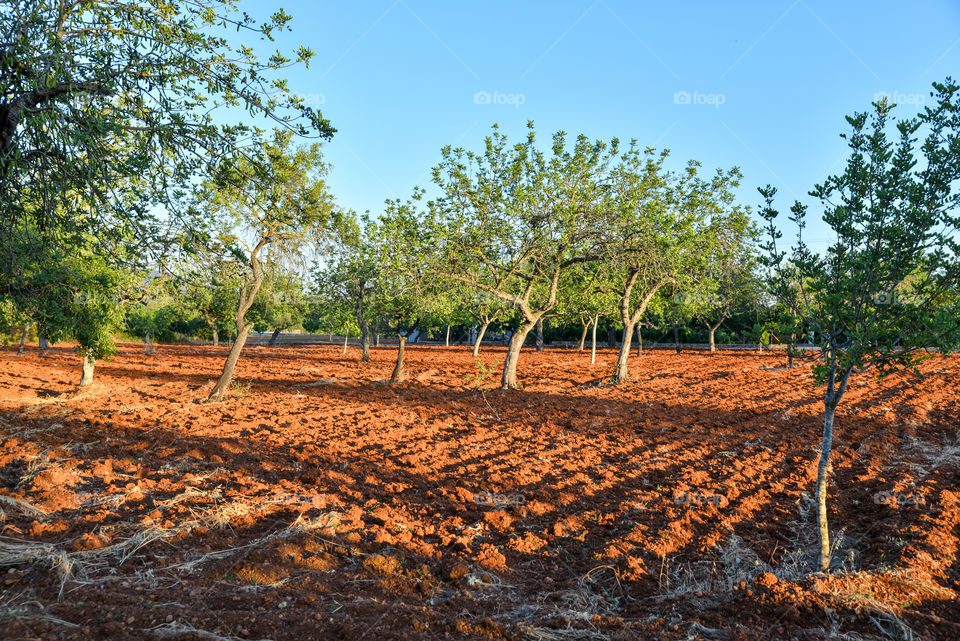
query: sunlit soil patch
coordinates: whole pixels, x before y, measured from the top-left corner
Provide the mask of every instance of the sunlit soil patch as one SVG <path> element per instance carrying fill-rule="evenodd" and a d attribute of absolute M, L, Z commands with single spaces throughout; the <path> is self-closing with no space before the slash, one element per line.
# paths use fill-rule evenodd
<path fill-rule="evenodd" d="M 651 352 L 632 362 L 632 381 L 617 387 L 596 385 L 611 373 L 615 354 L 604 350 L 593 368 L 588 354 L 558 350 L 522 354 L 519 391 L 501 392 L 463 348 L 411 347 L 406 384 L 388 385 L 393 352 L 375 348 L 370 364 L 339 347 L 249 348 L 239 363 L 237 391 L 221 402 L 207 404 L 205 391 L 223 363 L 225 348 L 161 346 L 152 357 L 129 345 L 113 361 L 98 365 L 96 387 L 75 394 L 76 354 L 64 347 L 45 354 L 0 351 L 0 581 L 5 582 L 0 624 L 14 637 L 95 638 L 409 639 L 460 638 L 508 639 L 751 638 L 960 638 L 957 552 L 960 545 L 960 442 L 957 435 L 960 359 L 936 359 L 923 364 L 924 380 L 910 374 L 855 381 L 838 416 L 830 516 L 836 535 L 833 574 L 817 575 L 815 519 L 810 496 L 819 441 L 821 407 L 804 368 L 786 369 L 780 354 Z M 493 348 L 480 354 L 487 366 L 504 357 Z"/>

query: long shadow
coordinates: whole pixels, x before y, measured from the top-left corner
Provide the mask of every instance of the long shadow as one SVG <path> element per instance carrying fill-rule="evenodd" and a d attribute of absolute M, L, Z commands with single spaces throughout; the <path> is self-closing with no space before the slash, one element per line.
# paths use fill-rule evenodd
<path fill-rule="evenodd" d="M 186 428 L 163 425 L 121 428 L 69 423 L 66 430 L 43 433 L 43 446 L 71 446 L 81 434 L 84 441 L 112 439 L 86 448 L 85 459 L 130 458 L 155 471 L 172 462 L 188 463 L 172 474 L 225 468 L 232 476 L 264 485 L 300 488 L 304 493 L 327 494 L 339 500 L 341 508 L 384 505 L 390 510 L 361 517 L 370 533 L 356 543 L 370 552 L 392 545 L 441 574 L 450 558 L 469 558 L 477 544 L 487 543 L 504 553 L 522 591 L 531 599 L 541 592 L 546 576 L 559 588 L 572 590 L 591 569 L 610 562 L 625 571 L 627 557 L 638 556 L 647 567 L 646 578 L 637 578 L 628 591 L 639 600 L 656 595 L 656 549 L 678 562 L 704 558 L 704 542 L 731 531 L 756 545 L 763 556 L 784 542 L 786 512 L 777 510 L 811 489 L 805 474 L 814 460 L 819 426 L 810 414 L 790 421 L 792 440 L 784 441 L 770 425 L 780 425 L 784 406 L 722 410 L 702 404 L 658 402 L 654 405 L 631 400 L 593 396 L 595 389 L 572 385 L 562 393 L 533 390 L 507 392 L 440 389 L 414 382 L 394 388 L 350 383 L 289 390 L 329 407 L 346 404 L 380 410 L 399 410 L 412 417 L 410 435 L 421 439 L 429 430 L 415 418 L 444 421 L 444 416 L 470 417 L 470 422 L 441 424 L 436 439 L 454 446 L 464 442 L 478 451 L 432 469 L 405 460 L 418 451 L 383 441 L 350 451 L 323 443 L 289 445 L 273 442 L 284 429 L 266 424 L 243 433 L 220 437 L 193 435 Z M 839 488 L 832 515 L 854 531 L 868 531 L 893 516 L 888 505 L 861 506 L 879 486 L 856 485 L 864 466 L 853 461 L 849 467 L 837 466 L 834 479 Z M 444 519 L 460 520 L 439 533 L 419 536 L 425 543 L 439 550 L 440 561 L 390 534 L 391 513 L 431 528 Z M 735 481 L 748 484 L 723 506 L 677 504 L 674 492 L 680 481 L 692 491 L 720 491 Z M 511 529 L 489 528 L 479 536 L 464 541 L 463 528 L 501 509 L 515 521 Z M 761 466 L 765 447 L 771 450 L 761 481 L 732 465 L 707 465 L 729 451 Z M 524 482 L 524 461 L 537 453 L 574 469 L 539 470 L 540 478 Z M 867 442 L 878 431 L 875 421 L 845 421 L 843 440 Z M 546 540 L 551 557 L 510 547 L 521 532 Z M 126 508 L 121 519 L 149 510 L 178 491 L 159 491 L 147 501 Z M 476 502 L 477 493 L 523 496 L 521 504 L 485 505 Z M 619 556 L 603 556 L 605 543 L 624 540 L 637 527 L 639 532 Z M 209 407 L 226 415 L 242 406 L 242 399 Z M 681 539 L 659 546 L 675 524 L 683 528 Z M 122 378 L 143 371 L 119 366 L 105 373 Z M 681 477 L 697 470 L 708 473 L 708 483 Z M 629 443 L 609 453 L 590 443 Z M 327 439 L 363 438 L 347 428 Z M 4 423 L 15 424 L 21 415 L 4 411 Z M 885 430 L 901 437 L 904 430 L 885 424 Z M 558 532 L 552 528 L 570 517 L 577 517 Z M 770 405 L 776 395 L 755 397 Z M 743 603 L 743 596 L 730 596 L 731 602 Z M 582 398 L 590 398 L 593 405 L 586 410 Z M 171 376 L 169 380 L 183 383 L 184 376 Z M 616 470 L 612 481 L 603 471 Z M 640 501 L 647 506 L 627 507 Z M 483 439 L 473 438 L 482 429 Z"/>

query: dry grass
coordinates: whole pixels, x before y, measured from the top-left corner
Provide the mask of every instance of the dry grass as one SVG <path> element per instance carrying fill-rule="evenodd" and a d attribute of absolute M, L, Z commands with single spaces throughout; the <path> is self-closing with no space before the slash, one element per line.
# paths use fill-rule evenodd
<path fill-rule="evenodd" d="M 144 632 L 149 632 L 161 637 L 178 637 L 182 635 L 190 635 L 216 641 L 248 641 L 248 640 L 233 636 L 224 636 L 205 630 L 199 629 L 186 623 L 173 621 L 166 623 L 144 630 Z M 259 641 L 271 641 L 266 638 Z"/>
<path fill-rule="evenodd" d="M 44 511 L 25 501 L 12 497 L 0 494 L 0 504 L 15 510 L 24 515 L 36 519 L 44 519 L 49 515 Z M 0 507 L 0 520 L 5 520 L 5 515 L 4 510 Z"/>

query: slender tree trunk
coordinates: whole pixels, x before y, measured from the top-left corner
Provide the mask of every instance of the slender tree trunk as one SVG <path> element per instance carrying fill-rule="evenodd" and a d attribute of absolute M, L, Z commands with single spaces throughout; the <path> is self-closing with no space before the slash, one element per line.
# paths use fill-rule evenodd
<path fill-rule="evenodd" d="M 591 357 L 590 364 L 593 365 L 596 363 L 597 330 L 599 316 L 595 316 L 592 322 L 591 351 Z"/>
<path fill-rule="evenodd" d="M 629 357 L 632 337 L 635 327 L 628 322 L 624 327 L 623 338 L 618 355 L 617 366 L 612 381 L 615 385 L 629 380 Z"/>
<path fill-rule="evenodd" d="M 445 346 L 449 348 L 450 340 L 450 331 L 451 329 L 450 325 L 447 325 L 446 328 Z"/>
<path fill-rule="evenodd" d="M 478 359 L 481 343 L 483 338 L 487 330 L 491 320 L 485 320 L 480 327 L 476 338 L 474 342 L 473 349 L 473 357 Z"/>
<path fill-rule="evenodd" d="M 543 322 L 542 318 L 536 322 L 536 351 L 541 353 L 544 349 L 544 343 Z"/>
<path fill-rule="evenodd" d="M 221 400 L 226 394 L 233 379 L 235 368 L 250 331 L 253 327 L 253 323 L 248 323 L 240 328 L 236 337 L 232 344 L 220 378 L 209 396 L 209 400 Z"/>
<path fill-rule="evenodd" d="M 638 357 L 643 355 L 643 341 L 640 324 L 638 323 L 636 326 L 637 348 L 637 353 Z"/>
<path fill-rule="evenodd" d="M 405 347 L 407 339 L 406 335 L 398 333 L 399 343 L 395 367 L 393 371 L 389 382 L 392 384 L 403 382 L 406 377 L 404 366 Z"/>
<path fill-rule="evenodd" d="M 217 327 L 216 323 L 211 323 L 212 337 L 212 342 L 213 346 L 219 346 L 219 336 Z"/>
<path fill-rule="evenodd" d="M 616 347 L 617 342 L 616 335 L 616 329 L 611 325 L 607 327 L 607 343 L 608 347 Z"/>
<path fill-rule="evenodd" d="M 584 349 L 586 338 L 590 327 L 590 323 L 582 325 L 582 332 L 578 347 L 578 351 L 582 352 Z"/>
<path fill-rule="evenodd" d="M 347 333 L 344 338 L 343 350 L 342 354 L 346 356 L 348 343 L 349 338 L 349 334 Z"/>
<path fill-rule="evenodd" d="M 380 347 L 380 343 L 381 337 L 380 333 L 376 333 L 375 336 L 375 346 L 379 348 Z"/>
<path fill-rule="evenodd" d="M 281 333 L 281 328 L 276 328 L 272 334 L 270 340 L 269 338 L 268 346 L 275 346 L 277 343 Z"/>
<path fill-rule="evenodd" d="M 328 334 L 328 342 L 332 343 L 333 341 L 333 333 L 331 330 Z"/>
<path fill-rule="evenodd" d="M 677 354 L 681 354 L 681 349 L 679 335 L 679 331 L 678 324 L 674 323 L 672 326 L 675 343 L 675 349 Z"/>
<path fill-rule="evenodd" d="M 17 354 L 20 355 L 24 352 L 26 339 L 30 328 L 32 323 L 25 323 L 23 327 L 21 338 L 18 349 Z"/>
<path fill-rule="evenodd" d="M 831 453 L 836 404 L 825 401 L 824 426 L 820 461 L 818 466 L 817 489 L 819 539 L 820 545 L 820 571 L 828 571 L 831 561 L 831 551 L 827 511 L 827 497 L 829 462 Z"/>
<path fill-rule="evenodd" d="M 79 384 L 80 388 L 89 385 L 93 382 L 95 365 L 95 361 L 90 355 L 84 355 L 82 360 L 81 369 L 81 379 Z"/>
<path fill-rule="evenodd" d="M 48 339 L 41 335 L 38 339 L 38 346 L 40 350 L 45 351 L 49 349 L 50 345 Z"/>
<path fill-rule="evenodd" d="M 788 359 L 788 368 L 792 369 L 794 366 L 794 345 L 791 337 L 791 342 L 788 343 L 787 355 Z"/>
<path fill-rule="evenodd" d="M 236 365 L 248 336 L 254 325 L 245 321 L 245 316 L 251 307 L 262 284 L 263 276 L 260 268 L 259 251 L 269 243 L 269 238 L 261 237 L 260 241 L 251 252 L 249 260 L 249 265 L 251 269 L 250 280 L 244 279 L 238 302 L 238 307 L 234 315 L 234 323 L 237 331 L 237 335 L 231 347 L 221 375 L 210 394 L 208 400 L 222 400 L 226 394 L 232 381 Z"/>
<path fill-rule="evenodd" d="M 525 321 L 514 333 L 510 341 L 507 356 L 505 360 L 501 384 L 501 389 L 505 390 L 518 388 L 516 372 L 521 349 L 529 333 L 536 326 L 536 321 Z"/>
<path fill-rule="evenodd" d="M 361 360 L 365 362 L 370 361 L 370 335 L 367 323 L 362 321 L 361 326 L 361 339 L 362 351 Z"/>

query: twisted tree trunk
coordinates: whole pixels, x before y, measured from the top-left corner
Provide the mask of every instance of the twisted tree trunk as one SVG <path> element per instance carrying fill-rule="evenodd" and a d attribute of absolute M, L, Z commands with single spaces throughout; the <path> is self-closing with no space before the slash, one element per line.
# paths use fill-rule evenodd
<path fill-rule="evenodd" d="M 507 356 L 505 361 L 501 384 L 501 389 L 505 390 L 519 388 L 516 375 L 518 362 L 521 349 L 530 331 L 535 327 L 537 320 L 523 322 L 519 328 L 515 331 L 510 341 Z"/>
<path fill-rule="evenodd" d="M 473 346 L 473 351 L 472 353 L 474 358 L 478 358 L 481 344 L 483 338 L 486 332 L 491 321 L 490 319 L 485 319 L 482 324 L 479 330 Z"/>

